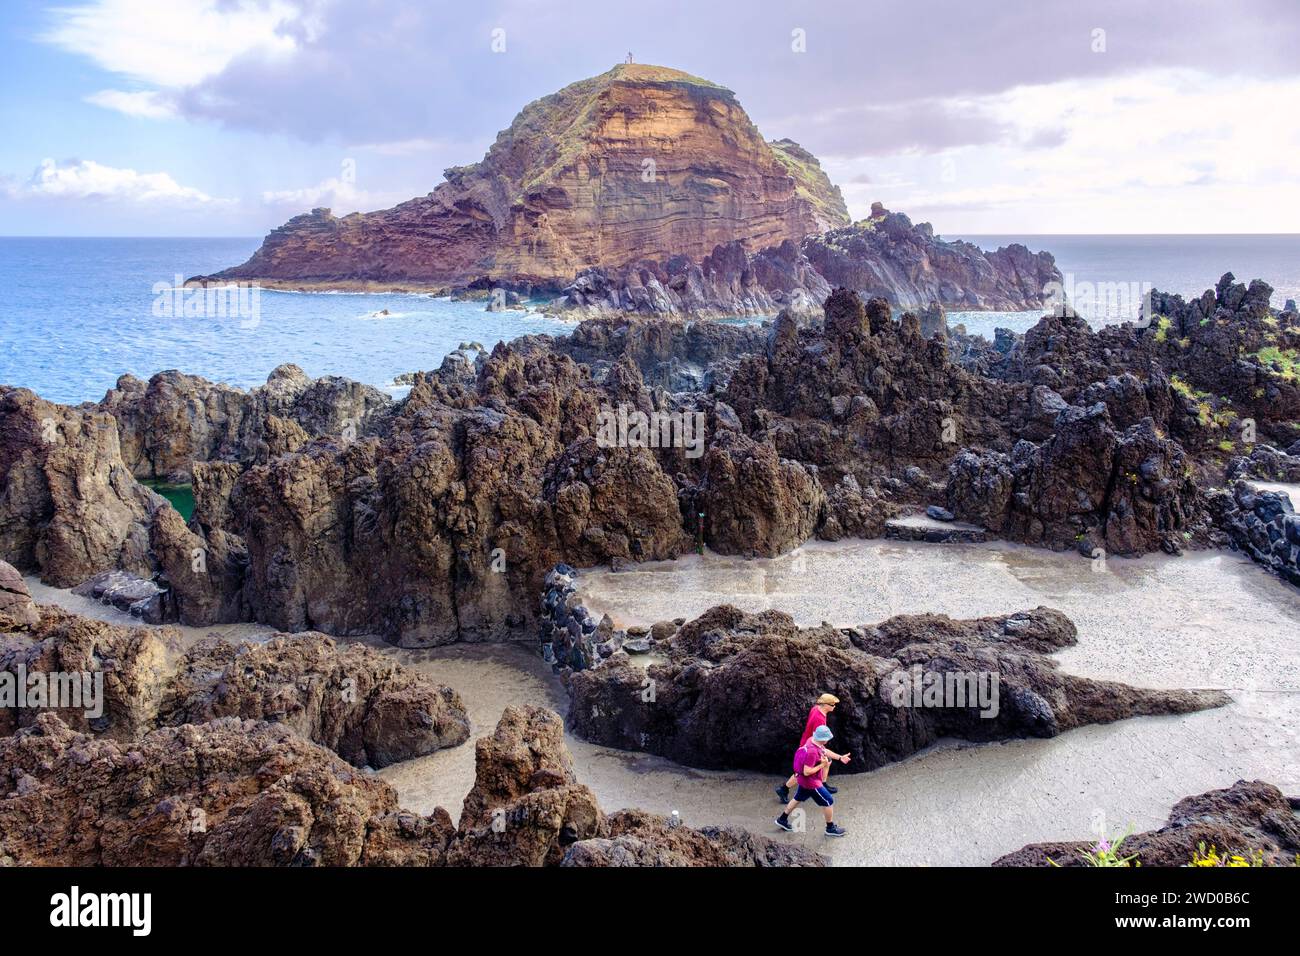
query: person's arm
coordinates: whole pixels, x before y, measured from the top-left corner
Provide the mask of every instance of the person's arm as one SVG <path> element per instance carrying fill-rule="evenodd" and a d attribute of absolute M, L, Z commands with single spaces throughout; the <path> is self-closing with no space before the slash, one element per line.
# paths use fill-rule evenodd
<path fill-rule="evenodd" d="M 829 767 L 829 760 L 825 759 L 815 765 L 806 765 L 801 774 L 806 777 L 813 777 L 819 775 L 824 767 Z"/>

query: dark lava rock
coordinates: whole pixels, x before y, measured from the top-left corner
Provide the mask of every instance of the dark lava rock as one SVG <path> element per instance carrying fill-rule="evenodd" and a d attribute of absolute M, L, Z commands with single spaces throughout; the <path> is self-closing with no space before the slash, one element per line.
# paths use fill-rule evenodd
<path fill-rule="evenodd" d="M 1201 844 L 1207 852 L 1213 846 L 1220 857 L 1239 854 L 1249 860 L 1259 852 L 1265 865 L 1294 865 L 1300 849 L 1300 798 L 1284 796 L 1278 788 L 1265 782 L 1238 780 L 1232 787 L 1185 798 L 1174 805 L 1165 826 L 1126 837 L 1121 847 L 1120 856 L 1137 855 L 1132 864 L 1147 867 L 1179 867 L 1189 865 Z M 993 866 L 1087 866 L 1080 853 L 1095 846 L 1096 840 L 1032 844 L 995 860 Z"/>
<path fill-rule="evenodd" d="M 812 700 L 829 691 L 842 701 L 830 719 L 837 752 L 851 752 L 855 759 L 840 772 L 863 772 L 903 758 L 945 736 L 984 741 L 1030 736 L 1047 738 L 1079 726 L 1148 714 L 1185 713 L 1225 704 L 1229 697 L 1218 691 L 1148 690 L 1061 673 L 1047 653 L 1076 642 L 1074 625 L 1058 611 L 1042 608 L 1003 617 L 956 621 L 941 615 L 900 616 L 863 629 L 797 628 L 789 616 L 773 610 L 752 616 L 726 605 L 714 607 L 655 647 L 668 660 L 641 669 L 623 655 L 570 678 L 569 726 L 581 737 L 603 745 L 651 752 L 690 766 L 786 772 Z M 937 699 L 930 693 L 937 684 L 943 693 Z"/>

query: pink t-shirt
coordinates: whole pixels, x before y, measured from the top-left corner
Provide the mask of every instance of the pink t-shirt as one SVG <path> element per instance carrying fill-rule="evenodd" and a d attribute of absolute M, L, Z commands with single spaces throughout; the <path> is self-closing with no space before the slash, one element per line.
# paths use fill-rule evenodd
<path fill-rule="evenodd" d="M 815 704 L 810 711 L 801 740 L 800 747 L 806 744 L 818 727 L 823 726 L 827 724 L 826 716 Z"/>
<path fill-rule="evenodd" d="M 806 789 L 815 789 L 823 784 L 819 773 L 812 776 L 805 776 L 804 771 L 805 767 L 818 765 L 823 759 L 822 747 L 813 741 L 809 741 L 795 753 L 793 769 L 797 777 L 798 785 Z"/>

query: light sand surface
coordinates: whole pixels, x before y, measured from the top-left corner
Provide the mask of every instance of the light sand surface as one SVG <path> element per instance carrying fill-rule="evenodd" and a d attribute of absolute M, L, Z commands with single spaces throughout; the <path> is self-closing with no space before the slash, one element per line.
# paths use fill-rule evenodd
<path fill-rule="evenodd" d="M 1249 484 L 1260 490 L 1266 491 L 1281 492 L 1287 494 L 1294 507 L 1300 507 L 1300 484 L 1275 482 L 1255 480 L 1250 480 Z"/>
<path fill-rule="evenodd" d="M 1079 627 L 1079 645 L 1056 655 L 1066 671 L 1151 687 L 1225 687 L 1235 700 L 1226 708 L 1185 716 L 1144 718 L 1072 731 L 1053 739 L 977 745 L 948 741 L 895 765 L 866 774 L 840 775 L 837 820 L 851 831 L 846 839 L 828 840 L 814 823 L 806 833 L 782 834 L 771 823 L 779 808 L 768 777 L 754 773 L 695 771 L 656 757 L 601 748 L 569 737 L 579 779 L 591 786 L 606 810 L 635 806 L 666 814 L 677 809 L 688 825 L 733 824 L 825 851 L 838 864 L 982 864 L 1031 842 L 1160 825 L 1175 800 L 1245 778 L 1263 778 L 1300 794 L 1300 593 L 1237 555 L 1217 552 L 1107 560 L 1103 571 L 1084 558 L 999 543 L 946 545 L 889 541 L 816 542 L 780 558 L 749 561 L 706 554 L 619 572 L 589 570 L 578 582 L 588 607 L 625 625 L 696 614 L 725 601 L 749 610 L 785 609 L 801 623 L 869 624 L 894 614 L 933 611 L 963 616 L 998 614 L 1044 604 L 1065 611 Z M 532 703 L 564 710 L 563 688 L 528 645 L 478 645 L 419 650 L 400 649 L 367 641 L 460 691 L 469 711 L 473 737 L 489 733 L 507 704 Z M 473 742 L 379 771 L 398 789 L 403 805 L 423 813 L 441 804 L 455 817 L 474 778 Z M 72 606 L 86 599 L 37 585 L 37 600 Z M 242 637 L 262 637 L 268 629 L 240 625 L 207 629 Z M 97 606 L 99 615 L 123 624 L 126 614 Z"/>

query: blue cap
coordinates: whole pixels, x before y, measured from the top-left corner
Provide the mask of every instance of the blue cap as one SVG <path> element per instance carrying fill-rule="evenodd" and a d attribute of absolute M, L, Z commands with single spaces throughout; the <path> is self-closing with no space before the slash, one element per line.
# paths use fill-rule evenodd
<path fill-rule="evenodd" d="M 833 734 L 826 725 L 818 726 L 811 737 L 814 741 L 823 743 L 832 739 Z"/>

